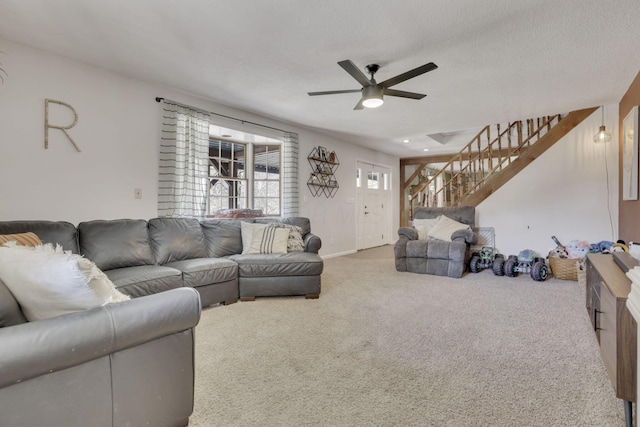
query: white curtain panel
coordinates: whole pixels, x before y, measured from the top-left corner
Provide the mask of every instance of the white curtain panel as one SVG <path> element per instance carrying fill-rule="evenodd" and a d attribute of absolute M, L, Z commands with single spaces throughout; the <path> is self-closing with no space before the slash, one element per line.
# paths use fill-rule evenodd
<path fill-rule="evenodd" d="M 284 132 L 283 145 L 283 164 L 282 179 L 283 199 L 282 216 L 285 217 L 299 216 L 298 189 L 298 134 L 293 132 Z"/>
<path fill-rule="evenodd" d="M 162 129 L 160 145 L 159 168 L 158 217 L 191 217 L 204 218 L 206 211 L 208 181 L 209 115 L 201 111 L 164 101 L 162 111 Z"/>

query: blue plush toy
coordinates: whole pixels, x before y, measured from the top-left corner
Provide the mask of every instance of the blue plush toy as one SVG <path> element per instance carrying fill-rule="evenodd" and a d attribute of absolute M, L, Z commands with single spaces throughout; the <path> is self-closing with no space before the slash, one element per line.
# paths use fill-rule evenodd
<path fill-rule="evenodd" d="M 611 251 L 611 247 L 612 247 L 614 243 L 610 241 L 600 241 L 602 242 L 590 244 L 590 252 L 593 253 L 610 253 Z"/>

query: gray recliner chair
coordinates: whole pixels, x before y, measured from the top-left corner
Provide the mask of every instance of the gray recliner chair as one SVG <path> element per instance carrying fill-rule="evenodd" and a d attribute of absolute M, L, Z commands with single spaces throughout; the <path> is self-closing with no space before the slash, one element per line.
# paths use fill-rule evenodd
<path fill-rule="evenodd" d="M 412 227 L 402 227 L 398 230 L 399 238 L 394 247 L 396 271 L 430 274 L 458 278 L 465 272 L 470 256 L 470 245 L 475 244 L 477 240 L 477 235 L 473 230 L 475 222 L 475 208 L 470 206 L 438 208 L 420 207 L 414 209 L 414 219 L 433 219 L 443 215 L 461 223 L 469 225 L 471 229 L 456 231 L 451 237 L 452 242 L 437 240 L 418 240 L 418 230 Z"/>

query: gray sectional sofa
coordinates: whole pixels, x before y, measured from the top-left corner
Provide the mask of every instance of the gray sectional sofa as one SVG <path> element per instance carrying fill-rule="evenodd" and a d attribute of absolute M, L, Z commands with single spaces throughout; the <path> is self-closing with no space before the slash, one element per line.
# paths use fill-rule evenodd
<path fill-rule="evenodd" d="M 104 271 L 119 290 L 133 299 L 47 319 L 29 322 L 7 286 L 0 279 L 0 426 L 131 426 L 184 427 L 194 409 L 194 329 L 200 318 L 201 308 L 217 303 L 227 304 L 241 299 L 250 300 L 260 296 L 304 295 L 309 298 L 319 297 L 323 263 L 318 253 L 322 241 L 311 233 L 308 218 L 215 219 L 200 222 L 194 219 L 156 218 L 148 221 L 130 219 L 82 222 L 76 227 L 69 222 L 35 221 L 0 221 L 0 234 L 34 233 L 45 243 L 58 243 L 66 250 L 84 255 Z M 278 222 L 302 227 L 304 251 L 275 254 L 242 254 L 241 221 L 258 222 Z"/>
<path fill-rule="evenodd" d="M 309 219 L 300 217 L 282 218 L 265 218 L 250 219 L 215 219 L 199 221 L 193 218 L 157 218 L 146 221 L 138 219 L 102 220 L 82 222 L 76 227 L 72 223 L 61 221 L 0 221 L 0 234 L 34 232 L 45 243 L 59 243 L 66 250 L 81 254 L 95 263 L 111 280 L 119 291 L 132 297 L 139 297 L 185 286 L 195 288 L 200 294 L 203 307 L 218 303 L 227 304 L 241 300 L 249 300 L 264 296 L 303 296 L 316 299 L 320 293 L 323 262 L 318 253 L 321 246 L 321 238 L 311 233 Z M 263 223 L 278 222 L 301 227 L 305 251 L 282 254 L 242 254 L 241 221 Z"/>

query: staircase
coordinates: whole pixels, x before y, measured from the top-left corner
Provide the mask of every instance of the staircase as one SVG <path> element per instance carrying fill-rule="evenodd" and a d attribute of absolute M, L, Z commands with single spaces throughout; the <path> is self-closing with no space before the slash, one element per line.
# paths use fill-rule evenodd
<path fill-rule="evenodd" d="M 408 185 L 410 203 L 409 215 L 412 219 L 414 205 L 439 207 L 463 205 L 476 206 L 503 185 L 594 112 L 598 108 L 589 108 L 571 112 L 565 115 L 557 115 L 512 122 L 502 129 L 500 125 L 486 126 L 457 154 L 452 157 L 439 171 L 429 173 L 426 168 L 426 164 L 422 164 L 405 183 L 405 189 Z M 410 185 L 417 177 L 420 182 L 416 185 Z"/>

